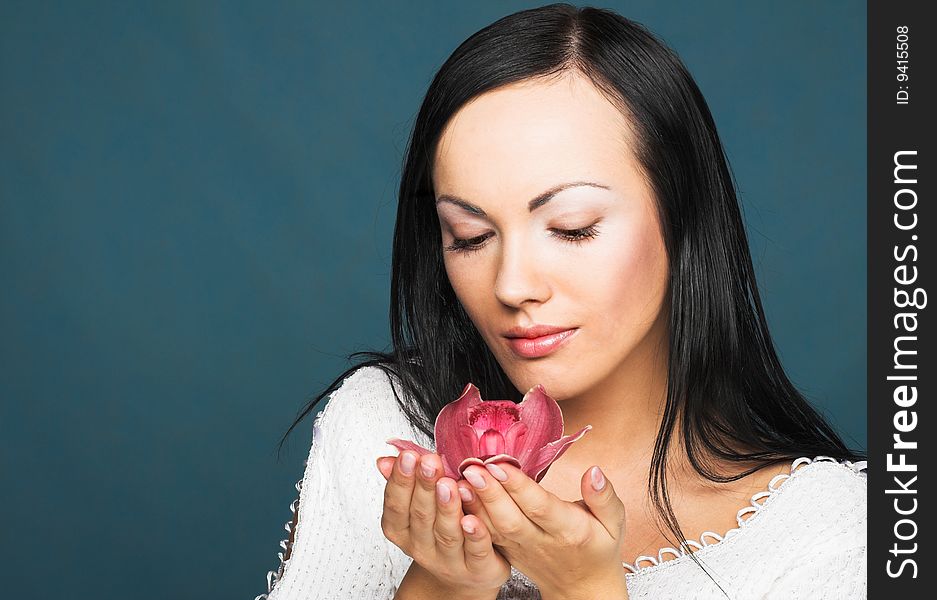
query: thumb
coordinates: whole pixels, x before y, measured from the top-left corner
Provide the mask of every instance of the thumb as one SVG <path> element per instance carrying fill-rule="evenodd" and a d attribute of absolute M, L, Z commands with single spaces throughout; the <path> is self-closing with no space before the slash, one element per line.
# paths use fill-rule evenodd
<path fill-rule="evenodd" d="M 582 497 L 585 504 L 596 518 L 600 521 L 613 539 L 618 540 L 621 534 L 624 521 L 624 505 L 615 492 L 612 485 L 598 466 L 592 466 L 583 476 L 581 482 Z"/>
<path fill-rule="evenodd" d="M 392 472 L 396 459 L 396 457 L 389 457 L 385 456 L 383 457 L 379 457 L 376 461 L 376 465 L 378 469 L 381 473 L 385 480 L 389 478 Z"/>

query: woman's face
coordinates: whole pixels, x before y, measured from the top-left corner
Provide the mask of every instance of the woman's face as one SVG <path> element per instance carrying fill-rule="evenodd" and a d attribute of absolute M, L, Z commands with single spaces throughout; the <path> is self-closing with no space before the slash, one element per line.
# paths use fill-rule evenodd
<path fill-rule="evenodd" d="M 585 77 L 570 74 L 553 83 L 525 81 L 483 94 L 459 110 L 446 126 L 436 152 L 433 176 L 446 272 L 459 301 L 516 387 L 523 393 L 540 382 L 556 400 L 579 396 L 627 371 L 633 373 L 666 333 L 667 259 L 654 199 L 632 150 L 632 133 L 624 116 Z M 529 327 L 538 323 L 576 330 L 548 355 L 532 357 L 517 353 L 504 335 L 514 326 Z M 459 239 L 474 244 L 461 253 L 451 248 Z M 558 186 L 569 186 L 549 196 L 541 195 Z M 571 235 L 581 241 L 566 240 L 563 232 L 579 230 Z M 540 197 L 532 211 L 527 204 Z"/>

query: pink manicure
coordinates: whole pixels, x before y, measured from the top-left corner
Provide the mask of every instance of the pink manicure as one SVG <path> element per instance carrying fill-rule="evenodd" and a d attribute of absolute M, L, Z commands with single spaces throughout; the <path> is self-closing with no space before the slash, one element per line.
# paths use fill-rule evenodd
<path fill-rule="evenodd" d="M 498 480 L 502 482 L 506 481 L 508 477 L 507 473 L 502 469 L 495 464 L 486 464 L 486 467 L 493 477 Z"/>
<path fill-rule="evenodd" d="M 405 452 L 401 459 L 401 471 L 406 475 L 411 475 L 413 474 L 416 462 L 416 457 L 413 453 Z"/>
<path fill-rule="evenodd" d="M 487 485 L 484 479 L 480 474 L 476 472 L 471 468 L 464 470 L 463 474 L 465 478 L 471 485 L 477 489 L 484 489 Z"/>
<path fill-rule="evenodd" d="M 441 482 L 437 482 L 436 485 L 437 496 L 441 502 L 444 504 L 449 502 L 451 495 L 449 488 Z"/>
<path fill-rule="evenodd" d="M 471 503 L 473 500 L 473 496 L 472 492 L 468 488 L 460 487 L 458 489 L 463 502 L 467 503 Z"/>

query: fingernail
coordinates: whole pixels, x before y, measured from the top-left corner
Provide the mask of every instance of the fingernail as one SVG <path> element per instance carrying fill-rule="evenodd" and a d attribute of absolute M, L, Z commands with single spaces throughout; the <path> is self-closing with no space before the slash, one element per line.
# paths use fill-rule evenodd
<path fill-rule="evenodd" d="M 413 474 L 416 462 L 416 456 L 413 454 L 408 452 L 403 454 L 403 456 L 401 459 L 401 470 L 404 474 L 409 475 Z"/>
<path fill-rule="evenodd" d="M 423 463 L 421 466 L 421 471 L 422 475 L 426 478 L 432 478 L 436 471 L 435 467 L 427 463 Z"/>
<path fill-rule="evenodd" d="M 486 464 L 486 467 L 493 477 L 502 482 L 506 481 L 508 477 L 507 473 L 505 471 L 495 464 Z"/>
<path fill-rule="evenodd" d="M 442 504 L 446 504 L 450 499 L 451 493 L 448 487 L 441 482 L 437 482 L 436 485 L 437 496 Z"/>
<path fill-rule="evenodd" d="M 483 489 L 486 487 L 486 483 L 483 477 L 472 469 L 466 469 L 463 474 L 465 478 L 474 488 L 479 489 Z"/>
<path fill-rule="evenodd" d="M 464 532 L 468 534 L 474 534 L 475 532 L 475 528 L 470 525 L 463 523 L 462 522 L 462 527 Z"/>
<path fill-rule="evenodd" d="M 604 489 L 606 482 L 605 476 L 597 465 L 591 469 L 591 480 L 592 486 L 595 491 L 601 491 Z"/>
<path fill-rule="evenodd" d="M 460 487 L 458 489 L 463 502 L 467 503 L 471 503 L 473 500 L 473 496 L 472 492 L 468 488 Z"/>

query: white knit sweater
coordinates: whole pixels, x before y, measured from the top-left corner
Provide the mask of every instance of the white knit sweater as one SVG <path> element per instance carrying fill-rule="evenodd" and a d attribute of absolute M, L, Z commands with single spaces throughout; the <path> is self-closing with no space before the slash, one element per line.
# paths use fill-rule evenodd
<path fill-rule="evenodd" d="M 391 600 L 413 560 L 383 536 L 380 525 L 385 481 L 374 464 L 377 456 L 397 454 L 385 441 L 392 436 L 410 440 L 434 450 L 434 442 L 410 425 L 396 403 L 388 376 L 375 366 L 356 370 L 331 395 L 325 408 L 314 421 L 312 444 L 302 480 L 297 483 L 299 520 L 289 558 L 267 576 L 267 592 L 254 600 Z M 752 496 L 751 504 L 738 510 L 738 528 L 719 534 L 707 531 L 688 544 L 698 549 L 694 553 L 732 600 L 777 599 L 860 599 L 866 597 L 866 534 L 867 510 L 865 462 L 839 462 L 826 457 L 805 457 L 794 460 L 789 473 L 776 476 L 766 490 Z M 633 565 L 624 563 L 630 599 L 713 599 L 726 597 L 689 555 L 663 548 L 656 557 L 638 557 Z M 539 590 L 522 573 L 512 568 L 512 575 L 501 590 L 497 600 L 539 600 Z"/>

